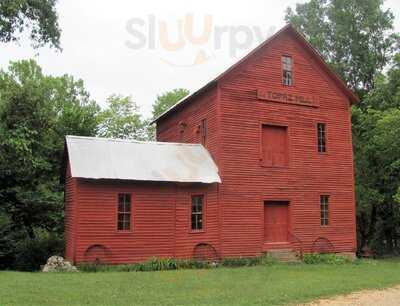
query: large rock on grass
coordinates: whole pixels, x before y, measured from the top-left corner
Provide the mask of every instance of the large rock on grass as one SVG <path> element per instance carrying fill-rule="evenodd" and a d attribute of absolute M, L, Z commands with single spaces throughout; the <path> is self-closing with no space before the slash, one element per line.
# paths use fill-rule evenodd
<path fill-rule="evenodd" d="M 64 258 L 60 256 L 51 256 L 47 261 L 46 265 L 43 267 L 42 272 L 78 272 L 78 269 L 74 266 L 68 261 L 64 260 Z"/>

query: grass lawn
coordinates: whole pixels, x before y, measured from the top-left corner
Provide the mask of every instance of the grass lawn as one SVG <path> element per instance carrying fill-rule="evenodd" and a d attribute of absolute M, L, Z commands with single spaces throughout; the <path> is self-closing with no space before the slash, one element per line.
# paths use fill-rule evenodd
<path fill-rule="evenodd" d="M 17 305 L 152 305 L 278 305 L 309 301 L 322 296 L 327 296 L 369 288 L 383 288 L 400 283 L 400 260 L 381 260 L 356 264 L 330 265 L 280 264 L 242 268 L 222 268 L 206 270 L 185 270 L 154 272 L 113 272 L 91 273 L 62 273 L 56 274 L 46 273 L 0 272 L 0 306 Z"/>

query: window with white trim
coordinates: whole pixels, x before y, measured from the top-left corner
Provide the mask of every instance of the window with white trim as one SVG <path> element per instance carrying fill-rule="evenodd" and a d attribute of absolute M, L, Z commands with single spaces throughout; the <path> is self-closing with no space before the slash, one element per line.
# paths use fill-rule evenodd
<path fill-rule="evenodd" d="M 324 123 L 318 123 L 317 126 L 318 145 L 318 152 L 321 153 L 325 153 L 326 151 L 326 124 Z"/>
<path fill-rule="evenodd" d="M 329 196 L 327 195 L 321 195 L 320 198 L 320 220 L 321 226 L 325 226 L 329 225 Z"/>
<path fill-rule="evenodd" d="M 202 195 L 193 195 L 192 198 L 191 219 L 191 230 L 195 231 L 202 230 L 203 230 L 203 220 L 204 200 L 204 196 Z"/>
<path fill-rule="evenodd" d="M 118 194 L 118 200 L 117 227 L 118 231 L 127 231 L 131 230 L 131 194 Z"/>
<path fill-rule="evenodd" d="M 288 86 L 292 86 L 293 84 L 293 62 L 292 57 L 288 56 L 282 56 L 282 61 L 283 79 L 283 85 Z"/>

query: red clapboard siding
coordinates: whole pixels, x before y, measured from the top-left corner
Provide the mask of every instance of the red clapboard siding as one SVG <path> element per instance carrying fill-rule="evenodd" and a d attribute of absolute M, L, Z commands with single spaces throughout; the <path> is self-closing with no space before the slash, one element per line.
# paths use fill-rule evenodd
<path fill-rule="evenodd" d="M 219 147 L 218 142 L 218 123 L 217 118 L 218 114 L 217 103 L 217 87 L 213 87 L 206 92 L 196 97 L 196 102 L 191 104 L 180 110 L 179 115 L 172 116 L 168 117 L 157 123 L 157 140 L 164 142 L 201 143 L 201 121 L 206 118 L 207 126 L 207 140 L 205 146 L 216 161 L 218 158 L 218 151 Z M 185 124 L 182 133 L 181 123 Z"/>
<path fill-rule="evenodd" d="M 223 236 L 222 255 L 233 256 L 256 254 L 263 250 L 263 227 L 264 201 L 281 199 L 290 201 L 290 225 L 289 230 L 301 240 L 306 251 L 312 251 L 314 241 L 319 237 L 324 237 L 334 245 L 335 251 L 355 251 L 355 215 L 352 146 L 351 139 L 350 107 L 348 101 L 342 93 L 322 71 L 297 41 L 288 34 L 283 34 L 280 38 L 255 54 L 249 62 L 233 71 L 220 83 L 220 131 L 221 145 L 219 167 L 222 172 L 221 201 L 223 209 Z M 287 126 L 289 138 L 288 167 L 262 167 L 259 160 L 260 130 L 263 124 L 283 126 Z M 318 96 L 319 107 L 313 107 L 266 101 L 257 99 L 256 91 L 261 89 L 289 93 L 305 96 Z M 284 53 L 292 56 L 294 64 L 294 86 L 284 87 L 281 80 L 281 57 Z M 320 207 L 319 199 L 321 194 L 330 194 L 331 221 L 328 227 L 320 227 Z M 317 138 L 316 127 L 318 122 L 325 122 L 327 126 L 327 154 L 317 153 Z"/>
<path fill-rule="evenodd" d="M 219 168 L 222 184 L 182 184 L 74 179 L 66 174 L 66 257 L 76 262 L 93 261 L 96 257 L 113 264 L 143 261 L 151 257 L 197 258 L 202 256 L 217 257 L 257 256 L 271 248 L 281 247 L 274 242 L 285 237 L 283 226 L 287 228 L 287 241 L 282 247 L 297 247 L 300 243 L 305 251 L 355 252 L 356 240 L 353 160 L 349 96 L 316 57 L 292 31 L 285 30 L 238 65 L 231 69 L 205 90 L 157 120 L 157 137 L 159 141 L 201 143 L 201 122 L 206 118 L 207 125 L 206 146 Z M 123 233 L 117 231 L 117 205 L 118 193 L 130 193 L 132 197 L 132 232 Z M 204 194 L 204 229 L 199 232 L 191 232 L 191 196 Z M 293 62 L 293 87 L 282 86 L 282 55 L 292 56 Z M 269 91 L 305 97 L 313 103 L 287 103 L 261 94 Z M 317 153 L 317 125 L 320 121 L 326 124 L 327 152 Z M 320 195 L 329 195 L 329 226 L 320 226 Z M 274 156 L 272 162 L 266 162 L 266 150 Z M 277 227 L 275 234 L 267 231 L 269 226 Z M 276 211 L 267 207 L 268 203 L 274 203 Z"/>
<path fill-rule="evenodd" d="M 75 232 L 75 225 L 77 217 L 76 210 L 76 179 L 71 177 L 71 173 L 69 165 L 66 170 L 65 185 L 65 217 L 64 221 L 65 231 L 65 256 L 67 260 L 74 262 L 75 252 L 75 243 L 76 239 Z"/>
<path fill-rule="evenodd" d="M 75 262 L 93 261 L 96 257 L 103 261 L 114 264 L 139 262 L 154 256 L 164 258 L 174 257 L 179 258 L 192 258 L 194 247 L 199 243 L 207 242 L 215 245 L 218 240 L 218 229 L 216 193 L 216 185 L 180 185 L 165 183 L 141 183 L 125 181 L 96 181 L 79 179 L 77 187 L 79 191 L 77 202 L 79 218 L 77 226 L 76 248 L 75 253 L 76 257 Z M 204 194 L 206 201 L 205 224 L 206 232 L 190 234 L 190 220 L 191 194 Z M 121 232 L 117 230 L 117 206 L 119 193 L 130 193 L 132 206 L 131 231 L 127 232 Z"/>

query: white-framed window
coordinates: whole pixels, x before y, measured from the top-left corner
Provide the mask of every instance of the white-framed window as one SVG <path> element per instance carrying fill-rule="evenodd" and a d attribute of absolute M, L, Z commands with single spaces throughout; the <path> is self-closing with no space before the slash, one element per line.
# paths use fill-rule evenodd
<path fill-rule="evenodd" d="M 288 86 L 292 86 L 293 84 L 293 62 L 292 57 L 285 55 L 283 56 L 282 57 L 282 61 L 283 81 L 283 85 Z"/>
<path fill-rule="evenodd" d="M 202 195 L 193 195 L 191 199 L 192 200 L 191 213 L 191 229 L 192 231 L 196 231 L 203 230 L 203 222 L 204 202 L 204 196 Z"/>
<path fill-rule="evenodd" d="M 318 123 L 317 126 L 318 145 L 318 152 L 321 153 L 325 153 L 326 151 L 326 124 L 324 123 Z"/>
<path fill-rule="evenodd" d="M 329 195 L 321 195 L 320 198 L 320 220 L 321 226 L 328 226 L 329 224 Z"/>
<path fill-rule="evenodd" d="M 118 194 L 118 204 L 117 223 L 117 227 L 118 231 L 127 231 L 131 230 L 131 213 L 132 209 L 131 204 L 131 194 Z"/>

